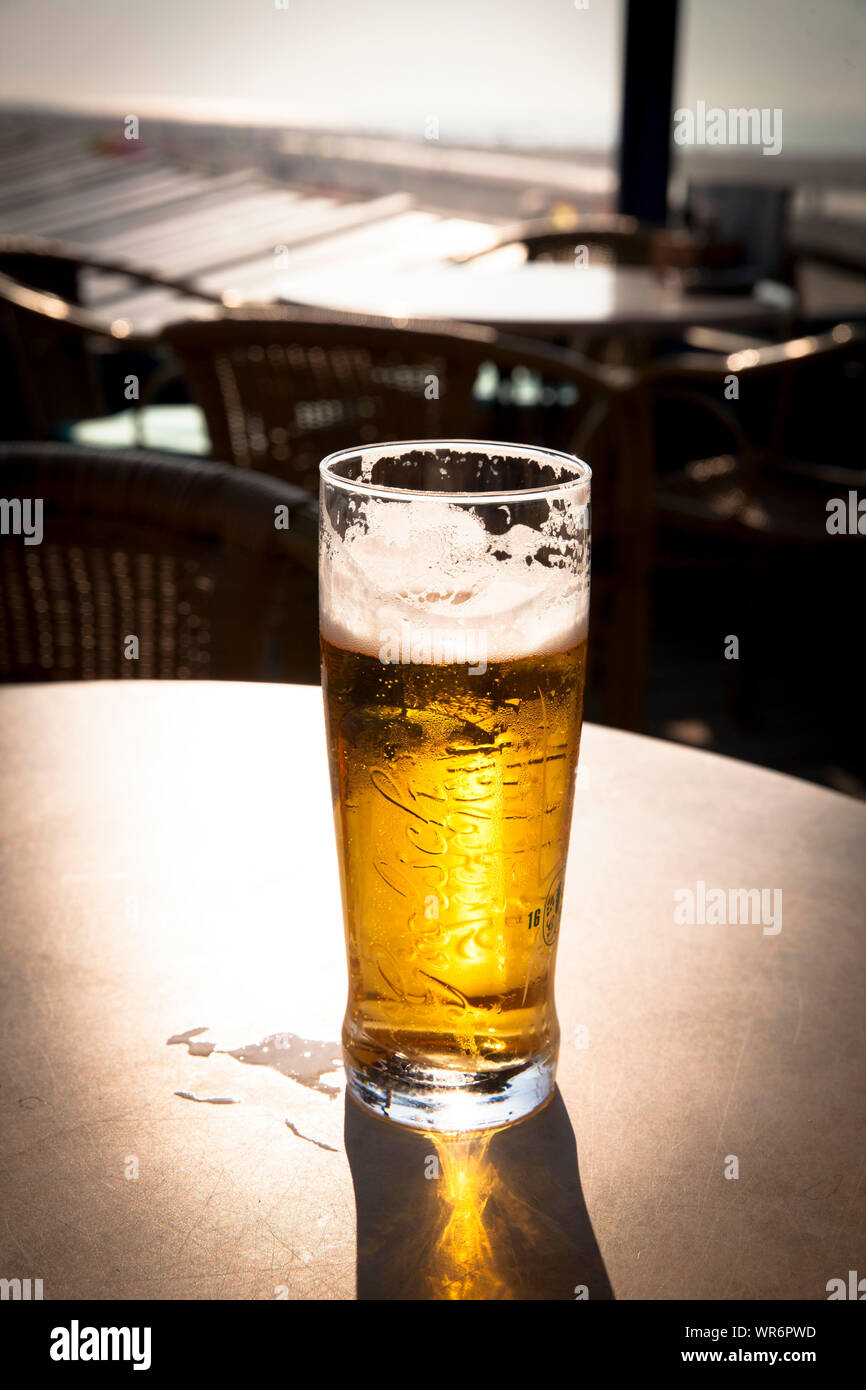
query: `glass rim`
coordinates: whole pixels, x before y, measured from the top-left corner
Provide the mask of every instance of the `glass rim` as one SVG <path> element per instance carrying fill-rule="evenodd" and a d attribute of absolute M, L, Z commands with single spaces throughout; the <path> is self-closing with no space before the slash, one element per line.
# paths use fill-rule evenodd
<path fill-rule="evenodd" d="M 568 494 L 588 488 L 592 475 L 589 465 L 575 455 L 541 446 L 526 445 L 505 441 L 462 439 L 427 439 L 387 441 L 359 445 L 332 452 L 320 460 L 319 471 L 322 481 L 344 491 L 385 499 L 422 499 L 474 505 L 500 504 L 507 502 L 528 501 L 557 494 Z M 577 469 L 576 475 L 558 482 L 487 492 L 455 491 L 450 492 L 431 489 L 394 487 L 346 478 L 334 472 L 333 468 L 339 461 L 364 454 L 426 449 L 432 451 L 443 447 L 470 452 L 474 449 L 488 450 L 501 455 L 515 455 L 541 461 L 554 460 Z"/>

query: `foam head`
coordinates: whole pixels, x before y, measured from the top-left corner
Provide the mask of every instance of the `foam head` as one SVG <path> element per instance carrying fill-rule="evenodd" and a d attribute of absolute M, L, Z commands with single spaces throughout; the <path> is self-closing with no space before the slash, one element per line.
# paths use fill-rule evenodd
<path fill-rule="evenodd" d="M 434 651 L 447 650 L 447 634 L 482 633 L 488 661 L 566 650 L 587 635 L 589 594 L 589 470 L 567 456 L 520 450 L 515 446 L 468 444 L 462 446 L 476 486 L 464 492 L 444 492 L 443 483 L 467 479 L 441 452 L 456 445 L 417 445 L 385 446 L 347 456 L 357 460 L 357 477 L 332 482 L 325 460 L 320 515 L 320 617 L 323 636 L 335 645 L 373 655 L 380 651 L 385 635 L 408 628 L 432 633 Z M 575 471 L 563 486 L 548 482 L 499 492 L 504 470 L 483 476 L 485 461 L 530 457 L 539 454 L 545 469 L 549 458 L 564 460 Z M 374 481 L 376 461 L 395 460 L 397 447 L 425 455 L 425 481 L 440 480 L 436 490 L 408 491 Z M 488 481 L 494 489 L 476 485 Z"/>

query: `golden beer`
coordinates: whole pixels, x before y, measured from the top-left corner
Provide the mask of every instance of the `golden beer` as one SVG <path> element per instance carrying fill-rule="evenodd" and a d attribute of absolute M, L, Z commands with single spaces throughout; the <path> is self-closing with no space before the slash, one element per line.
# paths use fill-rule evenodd
<path fill-rule="evenodd" d="M 394 1053 L 438 1066 L 497 1072 L 557 1047 L 558 1029 L 553 1003 L 553 974 L 582 715 L 586 641 L 560 653 L 491 663 L 483 674 L 469 675 L 466 665 L 383 664 L 379 658 L 341 649 L 324 641 L 323 670 L 330 733 L 329 746 L 347 934 L 350 983 L 343 1042 L 362 1068 Z"/>
<path fill-rule="evenodd" d="M 545 1103 L 552 1095 L 559 1038 L 553 988 L 584 696 L 588 586 L 588 468 L 565 455 L 563 489 L 541 486 L 489 504 L 482 488 L 438 497 L 433 467 L 424 467 L 425 491 L 391 490 L 323 466 L 320 578 L 322 674 L 350 980 L 342 1039 L 349 1091 L 359 1102 L 412 1126 L 458 1130 L 508 1123 Z M 405 449 L 420 468 L 441 448 L 449 471 L 457 468 L 454 445 L 380 445 L 395 470 Z M 469 466 L 515 446 L 462 445 Z M 371 450 L 332 458 L 356 474 Z"/>

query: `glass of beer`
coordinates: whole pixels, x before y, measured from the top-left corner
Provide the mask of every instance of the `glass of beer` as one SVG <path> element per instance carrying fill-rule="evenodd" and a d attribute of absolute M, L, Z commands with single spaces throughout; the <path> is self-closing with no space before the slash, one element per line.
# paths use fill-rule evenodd
<path fill-rule="evenodd" d="M 538 448 L 474 441 L 421 441 L 364 446 L 330 455 L 320 464 L 320 618 L 324 697 L 348 959 L 349 991 L 342 1037 L 349 1092 L 359 1103 L 404 1125 L 449 1132 L 501 1127 L 542 1107 L 553 1094 L 559 1034 L 554 997 L 554 971 L 582 716 L 588 619 L 590 469 L 572 456 Z"/>

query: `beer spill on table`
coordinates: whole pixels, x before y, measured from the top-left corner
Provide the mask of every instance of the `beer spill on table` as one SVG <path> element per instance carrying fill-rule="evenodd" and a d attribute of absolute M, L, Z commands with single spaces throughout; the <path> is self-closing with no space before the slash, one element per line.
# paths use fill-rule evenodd
<path fill-rule="evenodd" d="M 387 534 L 377 533 L 373 514 L 341 538 L 324 528 L 336 560 L 323 566 L 322 621 L 323 676 L 351 985 L 343 1042 L 361 1068 L 393 1054 L 447 1068 L 499 1073 L 557 1043 L 553 975 L 582 713 L 586 655 L 587 572 L 550 536 L 521 525 L 495 536 L 464 508 L 451 507 L 445 528 L 438 500 L 425 523 L 425 502 L 388 509 Z M 447 634 L 466 630 L 484 634 L 485 660 L 479 660 L 478 639 L 463 662 L 429 660 L 430 651 L 447 651 Z M 489 583 L 476 582 L 486 556 Z M 570 529 L 554 516 L 560 535 Z"/>

